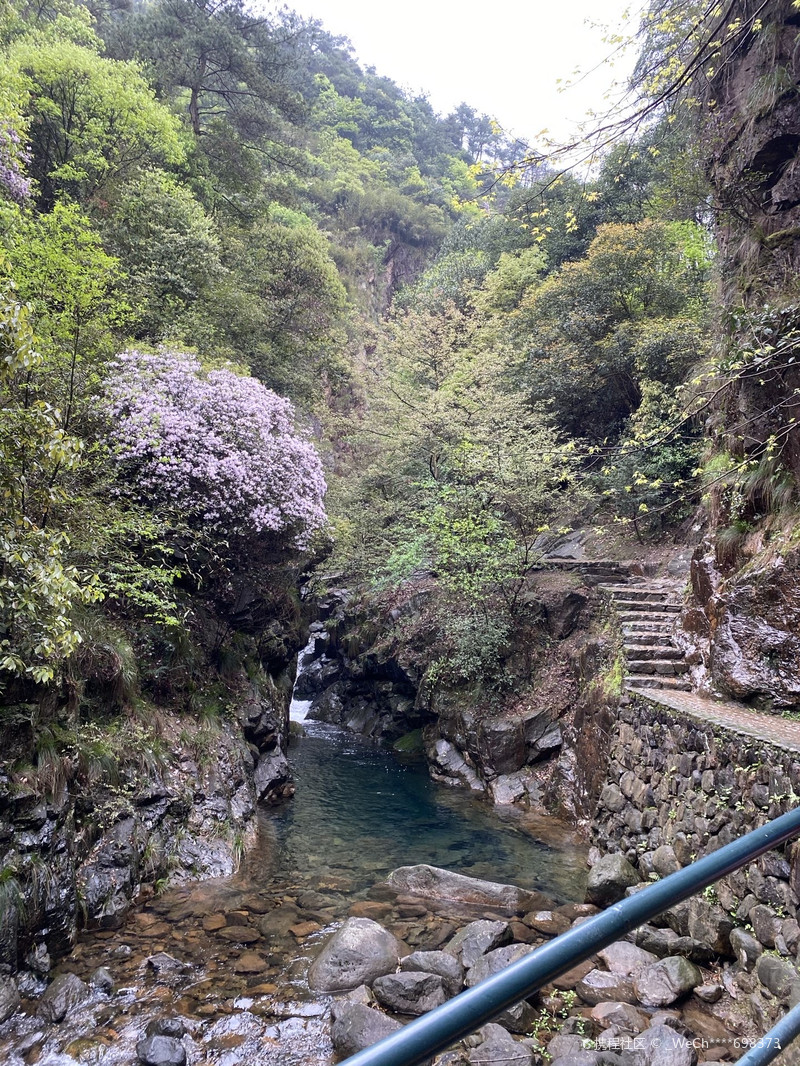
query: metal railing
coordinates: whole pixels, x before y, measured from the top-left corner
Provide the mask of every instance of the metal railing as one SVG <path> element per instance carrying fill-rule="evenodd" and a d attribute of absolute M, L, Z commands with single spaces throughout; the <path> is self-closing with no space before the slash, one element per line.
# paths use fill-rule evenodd
<path fill-rule="evenodd" d="M 537 992 L 542 987 L 614 941 L 769 850 L 800 834 L 800 807 L 781 816 L 660 881 L 646 887 L 573 928 L 494 975 L 420 1017 L 366 1049 L 347 1059 L 341 1066 L 417 1066 L 500 1015 L 505 1010 Z M 799 1005 L 739 1061 L 740 1066 L 763 1066 L 774 1059 L 800 1031 L 800 1009 Z"/>

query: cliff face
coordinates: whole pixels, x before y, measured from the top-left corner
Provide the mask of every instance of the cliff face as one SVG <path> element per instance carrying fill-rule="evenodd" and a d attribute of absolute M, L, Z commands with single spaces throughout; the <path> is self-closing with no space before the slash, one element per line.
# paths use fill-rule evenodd
<path fill-rule="evenodd" d="M 765 5 L 743 0 L 734 11 L 747 31 L 734 36 L 714 63 L 715 72 L 704 88 L 707 107 L 704 136 L 707 169 L 717 207 L 720 303 L 720 374 L 707 428 L 722 476 L 711 478 L 708 536 L 695 555 L 692 571 L 692 602 L 685 618 L 688 644 L 694 644 L 695 682 L 722 694 L 775 709 L 800 707 L 800 559 L 794 530 L 800 473 L 800 318 L 800 62 L 800 14 L 789 0 L 773 0 Z"/>
<path fill-rule="evenodd" d="M 124 743 L 129 754 L 117 773 L 70 779 L 78 754 L 66 755 L 61 777 L 21 776 L 8 766 L 0 766 L 0 972 L 24 967 L 41 973 L 49 969 L 50 960 L 69 951 L 79 927 L 110 929 L 119 928 L 135 901 L 152 893 L 152 885 L 168 886 L 207 877 L 232 875 L 245 848 L 255 835 L 258 803 L 275 803 L 293 791 L 284 750 L 286 723 L 285 699 L 276 692 L 243 682 L 230 713 L 212 727 L 162 707 L 140 747 L 149 755 L 139 767 L 131 755 L 138 727 L 133 721 L 126 727 Z M 154 757 L 154 737 L 160 754 Z"/>

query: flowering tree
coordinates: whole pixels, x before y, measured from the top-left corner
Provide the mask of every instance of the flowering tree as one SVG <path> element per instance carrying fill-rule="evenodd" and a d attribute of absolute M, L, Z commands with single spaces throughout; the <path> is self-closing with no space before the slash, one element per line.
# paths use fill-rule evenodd
<path fill-rule="evenodd" d="M 254 380 L 224 369 L 205 372 L 196 356 L 162 348 L 153 354 L 132 350 L 120 355 L 111 365 L 105 393 L 110 427 L 107 435 L 121 476 L 136 497 L 153 505 L 176 507 L 184 514 L 223 532 L 237 534 L 288 534 L 300 549 L 307 547 L 312 534 L 326 523 L 323 500 L 326 487 L 318 454 L 312 444 L 295 430 L 292 405 Z"/>

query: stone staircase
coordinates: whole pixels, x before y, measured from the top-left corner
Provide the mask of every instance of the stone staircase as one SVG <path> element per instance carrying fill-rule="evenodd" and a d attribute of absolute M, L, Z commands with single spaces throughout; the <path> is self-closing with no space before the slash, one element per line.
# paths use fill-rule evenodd
<path fill-rule="evenodd" d="M 597 585 L 599 590 L 610 598 L 621 623 L 627 667 L 626 686 L 631 689 L 653 688 L 692 691 L 688 676 L 689 667 L 684 660 L 683 653 L 676 645 L 672 637 L 681 608 L 681 586 L 675 583 L 643 579 L 631 579 L 623 583 Z"/>

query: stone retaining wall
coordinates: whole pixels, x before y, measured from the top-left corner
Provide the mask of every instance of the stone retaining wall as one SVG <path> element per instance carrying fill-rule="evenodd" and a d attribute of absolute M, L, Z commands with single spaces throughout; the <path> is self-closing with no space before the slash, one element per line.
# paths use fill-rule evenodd
<path fill-rule="evenodd" d="M 646 880 L 663 876 L 724 845 L 797 805 L 800 788 L 800 754 L 670 709 L 636 696 L 621 707 L 610 737 L 607 776 L 591 826 L 592 841 L 603 852 L 622 852 Z M 761 947 L 795 957 L 800 946 L 800 928 L 796 922 L 800 900 L 800 843 L 792 843 L 782 852 L 770 852 L 719 882 L 693 910 L 705 910 L 705 923 L 740 927 L 758 940 Z"/>

